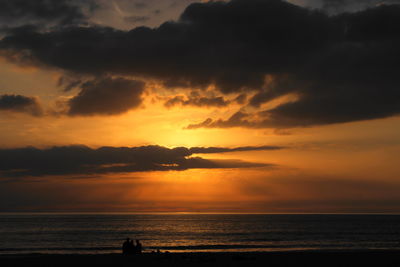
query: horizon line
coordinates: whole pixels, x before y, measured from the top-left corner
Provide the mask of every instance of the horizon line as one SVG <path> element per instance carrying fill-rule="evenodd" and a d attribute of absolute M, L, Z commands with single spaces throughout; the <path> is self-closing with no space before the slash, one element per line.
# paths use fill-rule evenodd
<path fill-rule="evenodd" d="M 320 212 L 174 212 L 170 211 L 146 212 L 124 211 L 112 212 L 90 211 L 11 211 L 0 211 L 0 215 L 52 215 L 50 214 L 58 215 L 56 214 L 65 215 L 400 215 L 400 212 L 328 212 L 324 213 Z"/>

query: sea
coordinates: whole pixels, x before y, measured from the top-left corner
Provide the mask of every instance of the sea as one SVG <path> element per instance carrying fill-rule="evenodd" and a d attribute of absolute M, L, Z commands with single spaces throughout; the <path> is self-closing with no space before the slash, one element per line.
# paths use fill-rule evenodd
<path fill-rule="evenodd" d="M 181 213 L 153 214 L 78 214 L 43 213 L 38 214 L 26 213 L 0 213 L 0 254 L 30 254 L 34 253 L 55 254 L 93 254 L 120 253 L 122 244 L 127 237 L 140 240 L 144 248 L 144 252 L 151 252 L 159 249 L 163 252 L 240 252 L 306 250 L 335 250 L 400 249 L 400 215 L 347 215 L 295 214 L 186 214 Z"/>

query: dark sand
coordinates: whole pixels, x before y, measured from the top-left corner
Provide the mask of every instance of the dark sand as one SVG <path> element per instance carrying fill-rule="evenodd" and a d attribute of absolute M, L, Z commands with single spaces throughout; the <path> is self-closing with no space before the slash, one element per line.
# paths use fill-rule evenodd
<path fill-rule="evenodd" d="M 292 251 L 288 252 L 242 253 L 190 253 L 150 254 L 145 254 L 134 256 L 124 256 L 117 254 L 91 255 L 45 255 L 41 254 L 23 255 L 0 255 L 0 267 L 17 266 L 69 266 L 73 267 L 84 266 L 141 266 L 145 267 L 152 266 L 175 266 L 173 267 L 188 266 L 192 267 L 199 266 L 307 266 L 400 266 L 400 251 L 388 251 L 370 250 L 368 251 Z"/>

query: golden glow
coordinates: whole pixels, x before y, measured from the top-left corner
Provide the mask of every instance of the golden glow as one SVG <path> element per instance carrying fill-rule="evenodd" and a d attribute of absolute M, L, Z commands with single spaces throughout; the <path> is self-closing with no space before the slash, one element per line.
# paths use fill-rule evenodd
<path fill-rule="evenodd" d="M 21 195 L 35 203 L 39 198 L 48 204 L 27 206 L 27 209 L 64 210 L 145 211 L 218 212 L 298 212 L 373 211 L 385 208 L 394 210 L 400 202 L 397 196 L 400 188 L 398 181 L 399 168 L 398 157 L 400 150 L 400 117 L 378 120 L 301 129 L 288 129 L 280 132 L 269 129 L 245 129 L 241 128 L 184 130 L 188 124 L 200 122 L 207 118 L 227 118 L 240 108 L 234 104 L 226 108 L 173 107 L 167 110 L 160 101 L 150 101 L 156 96 L 148 95 L 142 108 L 117 116 L 72 117 L 48 115 L 44 117 L 33 117 L 21 114 L 3 114 L 0 118 L 0 147 L 43 146 L 81 144 L 93 147 L 108 146 L 125 146 L 158 145 L 169 147 L 183 146 L 188 147 L 229 147 L 271 145 L 286 146 L 284 150 L 199 155 L 205 158 L 226 159 L 238 159 L 250 162 L 268 163 L 274 166 L 263 168 L 233 169 L 199 169 L 179 171 L 121 174 L 112 174 L 93 177 L 45 177 L 46 183 L 36 182 L 40 179 L 18 181 L 18 187 L 8 183 L 16 196 Z M 57 87 L 57 73 L 34 70 L 25 71 L 21 77 L 21 70 L 0 61 L 1 70 L 2 94 L 15 93 L 31 96 L 39 96 L 47 107 L 51 107 L 54 100 L 68 95 Z M 293 100 L 293 95 L 277 100 L 285 102 Z M 385 201 L 393 203 L 393 207 L 384 205 Z M 360 199 L 367 204 L 357 204 Z"/>

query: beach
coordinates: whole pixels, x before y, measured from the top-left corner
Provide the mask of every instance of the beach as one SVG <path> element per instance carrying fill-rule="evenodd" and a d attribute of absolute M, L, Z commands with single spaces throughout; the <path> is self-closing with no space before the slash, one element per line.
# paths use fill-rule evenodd
<path fill-rule="evenodd" d="M 68 255 L 46 254 L 4 255 L 0 255 L 0 266 L 4 267 L 15 266 L 74 266 L 78 265 L 89 266 L 178 266 L 257 266 L 400 266 L 400 251 L 392 250 L 350 250 L 314 251 L 291 251 L 269 252 L 252 252 L 246 253 L 242 252 L 228 253 L 224 252 L 218 253 L 144 253 L 140 255 L 124 256 L 120 254 L 98 254 L 86 255 L 72 254 Z"/>
<path fill-rule="evenodd" d="M 19 214 L 7 215 L 3 214 L 0 218 L 0 267 L 17 266 L 75 266 L 79 265 L 100 266 L 191 266 L 370 266 L 400 266 L 400 216 L 394 215 L 265 215 L 213 214 L 148 214 L 144 215 L 130 214 L 126 215 L 116 214 L 109 215 L 95 214 Z M 143 253 L 139 255 L 122 255 L 122 245 L 127 237 L 140 240 L 143 245 Z M 152 253 L 159 249 L 162 253 Z"/>

